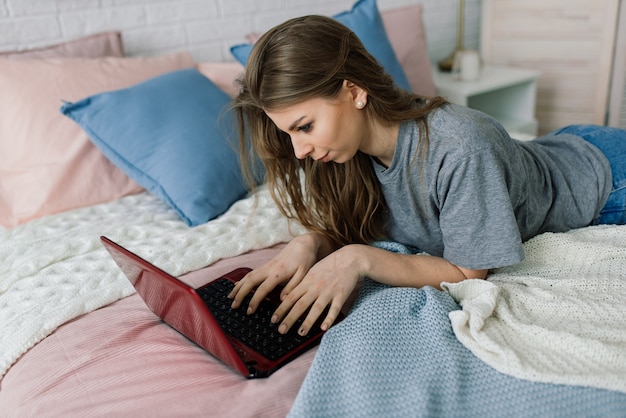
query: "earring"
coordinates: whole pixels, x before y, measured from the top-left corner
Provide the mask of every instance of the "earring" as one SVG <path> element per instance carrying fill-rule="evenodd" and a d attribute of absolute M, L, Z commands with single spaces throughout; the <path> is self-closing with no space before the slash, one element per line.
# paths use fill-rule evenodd
<path fill-rule="evenodd" d="M 360 101 L 359 100 L 356 104 L 356 105 L 358 109 L 362 109 L 364 106 L 365 105 L 364 102 Z"/>

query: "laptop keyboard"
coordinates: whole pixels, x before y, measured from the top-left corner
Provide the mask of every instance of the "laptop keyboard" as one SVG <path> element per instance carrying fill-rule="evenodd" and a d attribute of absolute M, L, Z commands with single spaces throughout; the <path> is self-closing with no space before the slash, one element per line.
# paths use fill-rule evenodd
<path fill-rule="evenodd" d="M 280 334 L 277 329 L 277 324 L 272 324 L 270 319 L 275 309 L 269 301 L 263 300 L 254 314 L 247 315 L 246 311 L 248 303 L 253 295 L 248 295 L 242 304 L 242 308 L 234 309 L 230 308 L 232 301 L 226 297 L 235 285 L 231 280 L 221 278 L 197 290 L 197 291 L 224 331 L 238 339 L 249 347 L 260 353 L 270 360 L 277 360 L 302 343 L 306 338 L 299 335 L 297 331 L 302 322 L 301 318 L 295 323 L 287 334 Z"/>

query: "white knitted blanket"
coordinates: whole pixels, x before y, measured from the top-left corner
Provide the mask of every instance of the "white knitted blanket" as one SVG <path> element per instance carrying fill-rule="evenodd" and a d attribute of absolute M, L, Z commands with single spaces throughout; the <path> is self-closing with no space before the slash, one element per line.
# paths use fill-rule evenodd
<path fill-rule="evenodd" d="M 536 237 L 525 244 L 526 259 L 521 265 L 498 270 L 487 280 L 470 280 L 455 284 L 446 284 L 445 289 L 462 305 L 463 309 L 449 314 L 457 338 L 478 357 L 499 371 L 520 378 L 541 382 L 588 386 L 626 392 L 626 226 L 596 226 L 558 234 L 548 233 Z"/>
<path fill-rule="evenodd" d="M 163 203 L 148 193 L 130 196 L 111 203 L 79 209 L 36 220 L 10 230 L 0 232 L 0 379 L 22 354 L 65 322 L 132 294 L 134 289 L 101 245 L 99 235 L 106 235 L 176 276 L 204 267 L 220 259 L 235 256 L 254 249 L 265 248 L 291 239 L 294 234 L 302 233 L 302 228 L 287 221 L 278 210 L 266 189 L 260 189 L 257 193 L 258 201 L 251 197 L 238 201 L 220 218 L 195 228 L 189 228 Z"/>

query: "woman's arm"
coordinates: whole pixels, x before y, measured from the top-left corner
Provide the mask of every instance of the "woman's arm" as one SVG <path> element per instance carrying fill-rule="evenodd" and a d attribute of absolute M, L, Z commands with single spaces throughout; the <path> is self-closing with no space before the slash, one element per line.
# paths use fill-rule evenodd
<path fill-rule="evenodd" d="M 426 255 L 408 255 L 395 253 L 363 245 L 352 245 L 344 247 L 346 251 L 355 252 L 350 256 L 360 259 L 364 276 L 376 281 L 393 286 L 412 287 L 432 286 L 439 289 L 442 282 L 458 282 L 468 278 L 486 278 L 488 270 L 477 270 L 467 269 L 453 264 L 443 258 Z"/>
<path fill-rule="evenodd" d="M 287 332 L 300 316 L 311 308 L 298 332 L 304 336 L 328 306 L 329 310 L 321 326 L 325 331 L 334 323 L 342 307 L 361 279 L 367 277 L 376 281 L 394 286 L 413 287 L 432 286 L 438 288 L 442 282 L 457 282 L 469 278 L 486 278 L 488 270 L 476 270 L 466 269 L 452 264 L 443 258 L 425 255 L 404 255 L 365 245 L 354 245 L 343 247 L 331 253 L 314 265 L 284 297 L 282 302 L 271 321 L 276 323 L 282 320 L 278 332 Z"/>

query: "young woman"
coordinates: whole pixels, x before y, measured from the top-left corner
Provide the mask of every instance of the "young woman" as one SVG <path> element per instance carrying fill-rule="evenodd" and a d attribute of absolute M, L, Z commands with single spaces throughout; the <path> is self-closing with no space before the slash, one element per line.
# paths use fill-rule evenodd
<path fill-rule="evenodd" d="M 329 17 L 309 16 L 289 20 L 267 32 L 254 46 L 248 61 L 240 93 L 234 104 L 240 122 L 242 142 L 247 137 L 266 168 L 268 185 L 282 212 L 302 223 L 310 233 L 294 238 L 276 257 L 241 280 L 230 295 L 236 309 L 248 293 L 255 291 L 247 310 L 252 313 L 265 295 L 282 283 L 282 302 L 272 319 L 284 333 L 310 308 L 298 332 L 305 335 L 322 314 L 322 330 L 330 327 L 358 283 L 364 277 L 395 286 L 439 286 L 443 281 L 456 282 L 469 278 L 486 278 L 490 269 L 517 264 L 524 258 L 522 242 L 545 231 L 559 232 L 593 224 L 626 222 L 626 131 L 607 127 L 573 126 L 527 143 L 513 140 L 496 120 L 478 111 L 448 103 L 441 97 L 425 98 L 399 89 L 349 29 Z M 420 255 L 403 255 L 369 245 L 384 238 L 420 250 Z"/>

